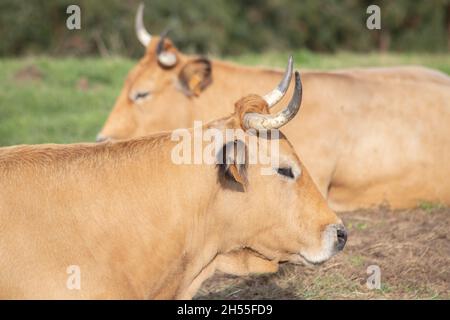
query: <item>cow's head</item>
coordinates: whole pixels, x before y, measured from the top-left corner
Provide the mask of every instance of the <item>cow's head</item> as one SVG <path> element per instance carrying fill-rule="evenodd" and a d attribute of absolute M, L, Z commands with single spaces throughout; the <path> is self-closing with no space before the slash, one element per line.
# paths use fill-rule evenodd
<path fill-rule="evenodd" d="M 145 28 L 143 24 L 143 6 L 141 3 L 136 16 L 136 33 L 139 40 L 146 48 L 146 54 L 130 72 L 112 111 L 97 138 L 98 141 L 109 139 L 121 139 L 141 136 L 148 133 L 149 128 L 154 132 L 173 129 L 184 126 L 189 126 L 191 120 L 187 114 L 186 104 L 207 89 L 212 80 L 211 62 L 207 59 L 202 57 L 190 57 L 182 54 L 166 36 L 166 32 L 159 36 L 152 36 Z"/>
<path fill-rule="evenodd" d="M 242 248 L 248 248 L 271 260 L 295 262 L 321 263 L 343 249 L 347 239 L 347 234 L 342 222 L 328 206 L 313 182 L 288 140 L 278 129 L 290 121 L 296 114 L 300 107 L 302 94 L 300 76 L 295 72 L 295 88 L 293 96 L 287 107 L 274 115 L 269 114 L 269 109 L 279 101 L 285 93 L 289 84 L 290 74 L 280 83 L 279 87 L 263 97 L 252 95 L 243 98 L 236 103 L 234 116 L 210 123 L 211 128 L 244 129 L 245 135 L 240 139 L 233 138 L 223 141 L 223 151 L 218 153 L 219 165 L 219 180 L 223 190 L 214 196 L 213 205 L 209 208 L 214 215 L 218 216 L 219 222 L 215 221 L 217 231 L 212 226 L 212 234 L 226 234 L 227 243 L 237 244 Z M 276 160 L 269 165 L 257 162 L 250 163 L 247 159 L 259 157 L 251 152 L 263 153 Z M 250 148 L 250 139 L 256 139 L 258 149 Z"/>

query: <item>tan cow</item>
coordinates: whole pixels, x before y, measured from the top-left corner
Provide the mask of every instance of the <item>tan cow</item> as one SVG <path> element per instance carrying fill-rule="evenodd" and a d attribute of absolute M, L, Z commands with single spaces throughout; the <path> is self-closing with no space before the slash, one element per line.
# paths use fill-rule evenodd
<path fill-rule="evenodd" d="M 244 129 L 242 139 L 231 138 L 223 141 L 215 157 L 217 165 L 175 164 L 172 151 L 179 145 L 168 132 L 132 140 L 94 144 L 19 146 L 0 149 L 0 268 L 0 298 L 66 298 L 70 299 L 111 298 L 190 298 L 200 284 L 217 268 L 227 268 L 227 253 L 239 255 L 241 262 L 249 261 L 255 267 L 275 271 L 280 261 L 320 263 L 328 259 L 344 247 L 347 236 L 341 221 L 329 208 L 288 141 L 277 129 L 294 117 L 300 107 L 301 95 L 300 77 L 296 73 L 296 86 L 292 100 L 282 112 L 270 116 L 268 109 L 276 100 L 277 90 L 262 98 L 254 94 L 241 99 L 235 105 L 235 114 L 204 125 L 204 130 L 214 130 L 224 137 L 227 130 Z M 270 168 L 273 174 L 261 174 L 264 165 L 248 161 L 258 151 L 249 147 L 252 138 L 261 149 L 277 159 L 278 166 Z"/>
<path fill-rule="evenodd" d="M 450 181 L 446 178 L 450 173 L 450 78 L 442 73 L 419 67 L 397 67 L 393 68 L 358 69 L 330 72 L 304 72 L 302 77 L 305 89 L 302 116 L 295 119 L 283 129 L 297 152 L 301 153 L 304 162 L 323 195 L 334 210 L 342 211 L 388 203 L 394 208 L 413 207 L 423 200 L 450 203 Z M 139 39 L 147 48 L 146 54 L 131 71 L 111 113 L 97 139 L 120 139 L 141 136 L 157 131 L 192 126 L 193 120 L 210 120 L 233 112 L 231 103 L 248 92 L 260 93 L 268 91 L 277 81 L 282 72 L 272 70 L 240 66 L 220 61 L 186 55 L 178 51 L 169 39 L 151 36 L 143 27 L 141 6 L 138 12 L 136 24 Z"/>

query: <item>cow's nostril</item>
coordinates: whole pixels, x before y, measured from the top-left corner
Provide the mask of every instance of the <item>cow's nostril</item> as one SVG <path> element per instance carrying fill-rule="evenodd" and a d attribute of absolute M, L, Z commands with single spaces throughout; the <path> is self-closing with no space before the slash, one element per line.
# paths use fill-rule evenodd
<path fill-rule="evenodd" d="M 341 251 L 344 247 L 347 241 L 347 232 L 345 228 L 346 227 L 340 226 L 337 229 L 337 242 L 336 246 L 337 250 Z"/>

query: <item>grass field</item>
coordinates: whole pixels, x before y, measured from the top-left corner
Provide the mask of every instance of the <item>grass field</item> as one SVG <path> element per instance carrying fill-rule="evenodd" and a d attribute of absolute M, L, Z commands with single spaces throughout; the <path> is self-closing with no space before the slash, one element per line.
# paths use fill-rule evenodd
<path fill-rule="evenodd" d="M 347 244 L 343 252 L 318 267 L 283 265 L 278 273 L 267 275 L 256 275 L 244 277 L 237 277 L 221 274 L 216 275 L 205 283 L 195 298 L 200 299 L 450 299 L 450 239 L 448 230 L 450 230 L 450 209 L 427 204 L 415 209 L 398 211 L 392 211 L 387 208 L 364 210 L 339 214 L 347 227 L 349 235 Z M 365 285 L 368 278 L 367 268 L 372 265 L 379 266 L 381 289 L 370 289 Z"/>
<path fill-rule="evenodd" d="M 92 141 L 104 122 L 122 86 L 127 73 L 136 61 L 124 58 L 53 59 L 46 57 L 19 59 L 0 59 L 0 146 L 19 144 L 51 143 L 66 143 L 84 141 Z M 315 54 L 305 51 L 294 52 L 297 69 L 331 69 L 361 66 L 385 66 L 405 64 L 418 64 L 438 69 L 450 74 L 450 55 L 406 54 L 362 54 L 340 53 L 333 55 Z M 286 61 L 286 53 L 269 53 L 259 55 L 245 55 L 229 58 L 237 62 L 250 65 L 261 65 L 277 67 L 283 67 Z"/>
<path fill-rule="evenodd" d="M 423 203 L 419 208 L 397 212 L 384 208 L 347 213 L 341 215 L 349 230 L 349 242 L 344 252 L 318 268 L 299 266 L 283 266 L 278 274 L 271 275 L 242 277 L 238 278 L 219 274 L 207 281 L 198 294 L 197 299 L 214 298 L 238 299 L 242 298 L 307 299 L 351 298 L 356 299 L 379 298 L 401 298 L 450 299 L 450 209 L 430 203 Z M 136 62 L 125 58 L 54 59 L 45 57 L 18 59 L 0 59 L 0 146 L 42 143 L 65 143 L 85 141 L 93 141 L 111 109 L 122 86 L 127 73 Z M 450 74 L 450 55 L 406 54 L 388 54 L 384 55 L 339 53 L 334 55 L 317 54 L 302 51 L 294 53 L 297 69 L 333 69 L 363 66 L 384 66 L 417 64 L 437 69 Z M 261 55 L 245 55 L 229 58 L 242 64 L 284 67 L 287 54 L 269 52 Z M 380 265 L 382 286 L 380 290 L 369 290 L 365 285 L 367 267 L 373 264 Z"/>

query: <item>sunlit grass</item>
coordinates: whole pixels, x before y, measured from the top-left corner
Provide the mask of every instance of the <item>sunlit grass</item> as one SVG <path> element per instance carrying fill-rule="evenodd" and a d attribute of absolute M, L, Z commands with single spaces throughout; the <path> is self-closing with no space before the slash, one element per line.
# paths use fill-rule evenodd
<path fill-rule="evenodd" d="M 111 109 L 129 71 L 136 61 L 125 58 L 90 58 L 86 59 L 37 57 L 18 59 L 4 59 L 0 61 L 0 146 L 19 144 L 52 143 L 65 143 L 85 141 L 93 141 Z M 410 64 L 417 64 L 435 68 L 450 74 L 450 55 L 438 54 L 357 54 L 344 52 L 335 54 L 317 54 L 306 51 L 298 51 L 294 53 L 296 67 L 302 69 L 332 69 L 363 66 L 386 66 Z M 248 54 L 224 58 L 243 64 L 283 67 L 289 53 L 268 52 L 261 54 Z M 36 73 L 29 78 L 18 76 L 30 68 Z"/>

